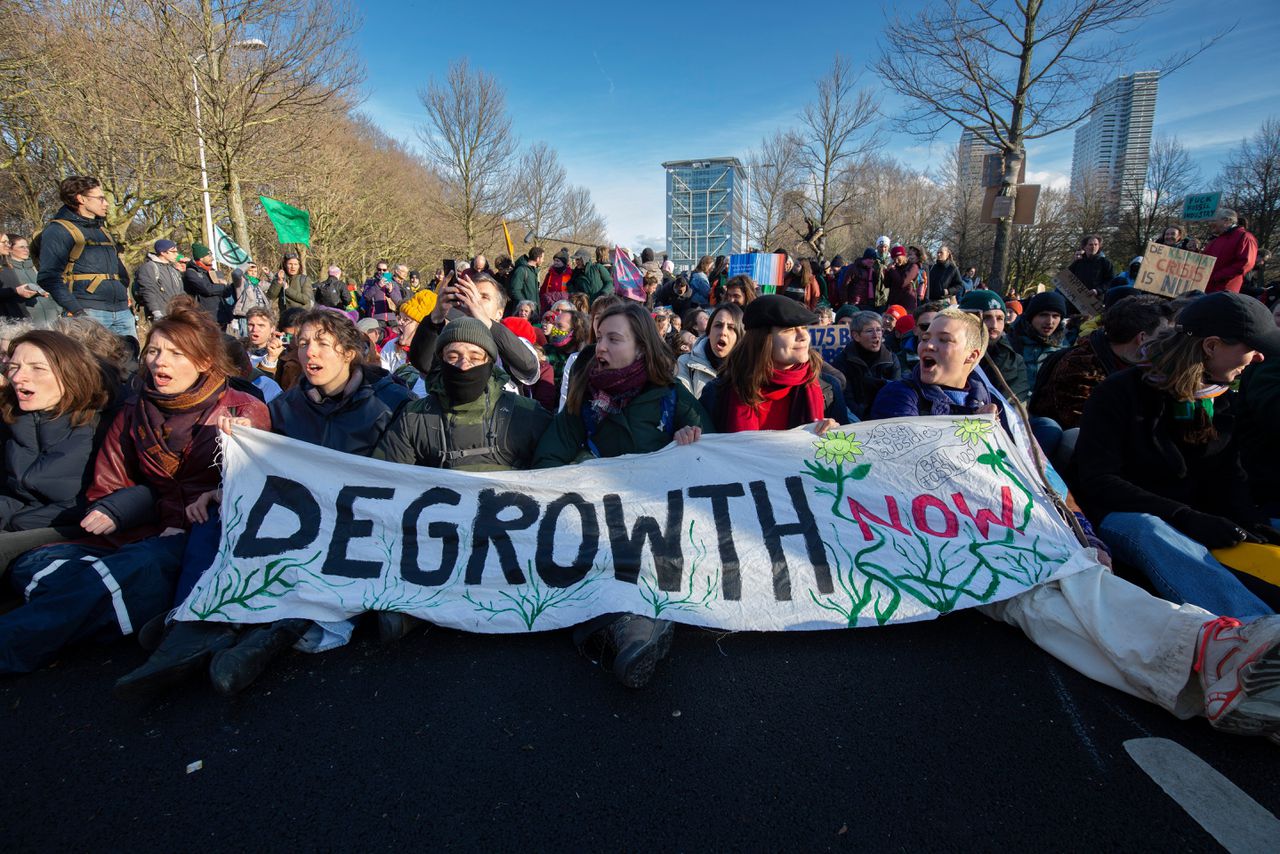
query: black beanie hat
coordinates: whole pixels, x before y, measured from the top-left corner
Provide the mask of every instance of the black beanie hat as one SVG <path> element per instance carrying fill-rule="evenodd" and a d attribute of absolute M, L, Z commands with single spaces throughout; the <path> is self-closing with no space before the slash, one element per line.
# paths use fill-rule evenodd
<path fill-rule="evenodd" d="M 1029 320 L 1044 312 L 1055 312 L 1063 316 L 1068 315 L 1067 303 L 1063 295 L 1055 290 L 1037 294 L 1025 303 L 1023 315 Z"/>

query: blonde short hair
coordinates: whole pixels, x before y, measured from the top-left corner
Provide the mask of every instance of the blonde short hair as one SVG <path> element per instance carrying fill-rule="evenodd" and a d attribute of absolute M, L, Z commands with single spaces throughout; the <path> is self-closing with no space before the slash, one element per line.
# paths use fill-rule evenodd
<path fill-rule="evenodd" d="M 958 321 L 961 325 L 964 343 L 968 348 L 975 348 L 979 350 L 979 360 L 986 353 L 989 342 L 989 335 L 986 327 L 978 315 L 965 312 L 956 307 L 949 307 L 937 313 L 932 323 L 936 324 L 939 319 L 950 319 Z"/>

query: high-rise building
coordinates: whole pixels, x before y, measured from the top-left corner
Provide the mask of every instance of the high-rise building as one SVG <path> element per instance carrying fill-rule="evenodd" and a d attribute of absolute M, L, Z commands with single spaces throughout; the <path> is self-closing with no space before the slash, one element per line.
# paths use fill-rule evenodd
<path fill-rule="evenodd" d="M 737 158 L 709 158 L 709 159 L 666 162 L 662 164 L 666 172 L 666 234 L 668 255 L 677 269 L 689 269 L 696 265 L 702 255 L 727 255 L 744 251 L 746 228 L 746 191 L 745 170 Z"/>
<path fill-rule="evenodd" d="M 988 154 L 1000 154 L 1000 149 L 977 140 L 972 130 L 964 129 L 961 134 L 958 146 L 957 181 L 959 189 L 964 193 L 982 185 L 984 157 Z"/>
<path fill-rule="evenodd" d="M 1071 189 L 1074 194 L 1102 194 L 1105 201 L 1106 224 L 1117 224 L 1120 211 L 1133 205 L 1144 192 L 1155 112 L 1159 72 L 1145 71 L 1121 77 L 1107 84 L 1095 95 L 1090 117 L 1075 133 L 1072 167 Z"/>

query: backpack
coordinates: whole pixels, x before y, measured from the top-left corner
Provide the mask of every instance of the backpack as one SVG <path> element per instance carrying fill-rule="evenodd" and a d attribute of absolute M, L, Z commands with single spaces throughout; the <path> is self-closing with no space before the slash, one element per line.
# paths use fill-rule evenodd
<path fill-rule="evenodd" d="M 120 249 L 108 234 L 106 242 L 88 240 L 81 229 L 69 220 L 55 219 L 49 223 L 58 223 L 73 237 L 73 245 L 64 268 L 62 277 L 69 290 L 73 290 L 73 283 L 77 281 L 87 281 L 91 283 L 85 288 L 88 293 L 92 294 L 102 282 L 116 277 L 108 274 L 74 274 L 74 267 L 87 245 L 100 246 L 111 246 L 118 255 Z M 33 257 L 39 258 L 44 228 L 30 241 L 30 250 Z"/>

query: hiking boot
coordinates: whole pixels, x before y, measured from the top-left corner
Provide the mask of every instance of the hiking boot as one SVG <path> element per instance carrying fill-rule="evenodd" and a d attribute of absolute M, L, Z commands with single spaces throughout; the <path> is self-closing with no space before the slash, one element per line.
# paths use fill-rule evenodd
<path fill-rule="evenodd" d="M 1280 616 L 1266 616 L 1244 624 L 1232 617 L 1221 617 L 1203 624 L 1198 643 L 1199 651 L 1192 670 L 1198 674 L 1205 699 L 1205 716 L 1215 728 L 1244 735 L 1266 735 L 1280 730 Z"/>
<path fill-rule="evenodd" d="M 179 621 L 174 623 L 145 664 L 118 680 L 114 687 L 115 696 L 124 699 L 138 699 L 150 697 L 162 690 L 177 684 L 205 667 L 212 655 L 231 646 L 236 637 L 236 626 L 224 623 L 193 621 Z"/>
<path fill-rule="evenodd" d="M 388 611 L 380 611 L 375 613 L 379 642 L 384 645 L 393 643 L 405 637 L 416 629 L 425 627 L 429 625 L 426 621 L 411 615 L 400 612 Z"/>
<path fill-rule="evenodd" d="M 243 630 L 239 641 L 233 646 L 214 655 L 209 667 L 210 678 L 216 691 L 228 696 L 241 692 L 256 680 L 279 654 L 297 642 L 310 625 L 310 621 L 303 619 L 286 619 L 271 623 L 252 626 Z"/>
<path fill-rule="evenodd" d="M 671 622 L 632 614 L 627 614 L 620 617 L 604 629 L 606 652 L 604 660 L 606 667 L 610 667 L 616 678 L 624 685 L 631 688 L 642 688 L 649 682 L 658 662 L 668 654 L 674 633 L 674 626 Z"/>

